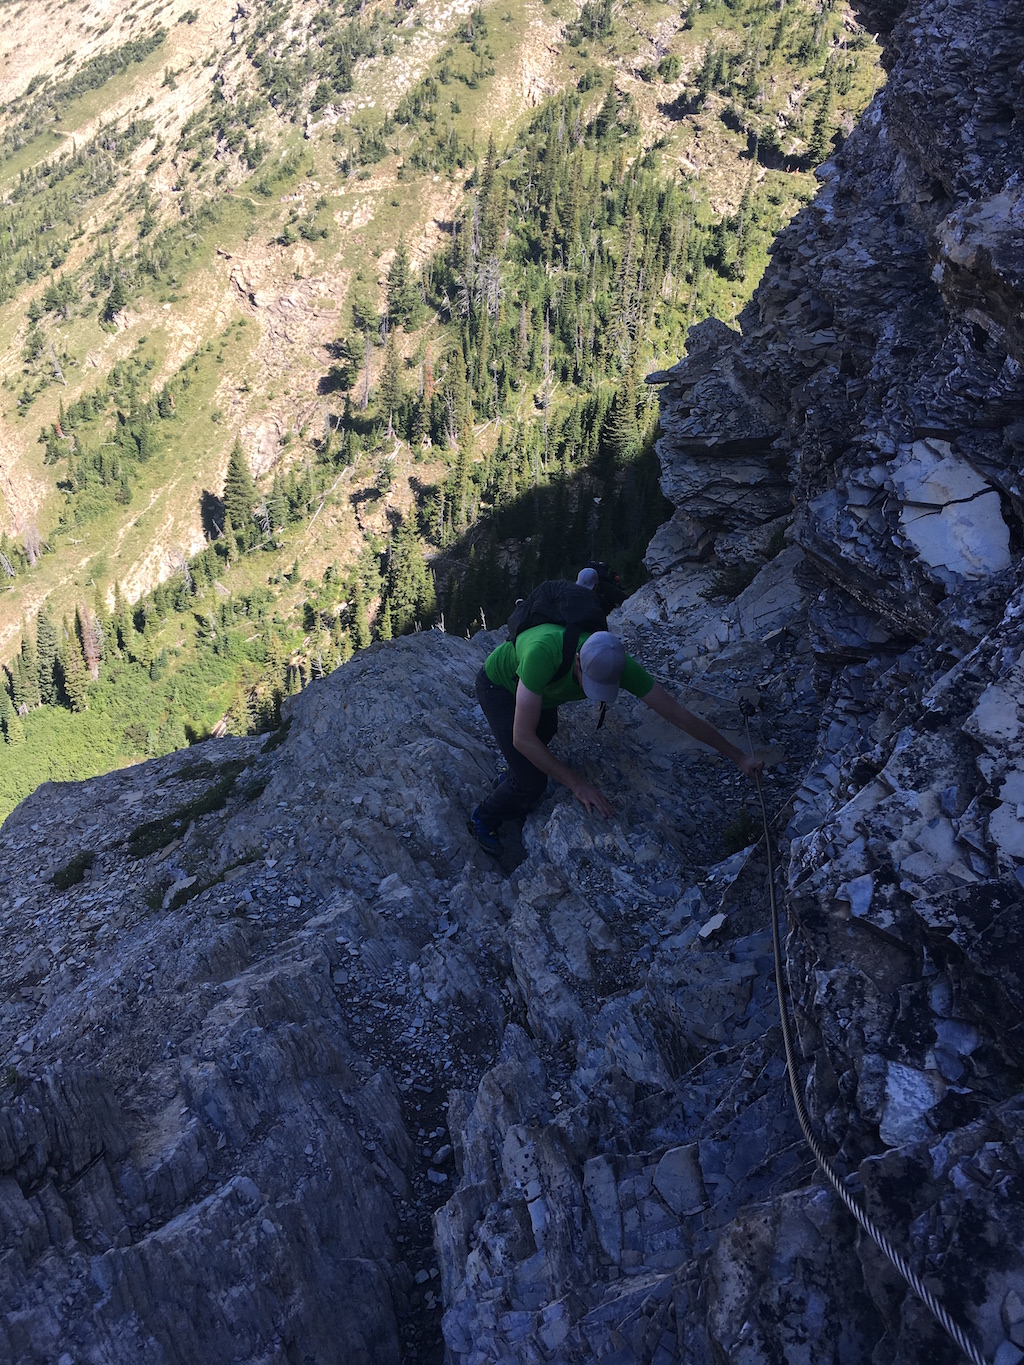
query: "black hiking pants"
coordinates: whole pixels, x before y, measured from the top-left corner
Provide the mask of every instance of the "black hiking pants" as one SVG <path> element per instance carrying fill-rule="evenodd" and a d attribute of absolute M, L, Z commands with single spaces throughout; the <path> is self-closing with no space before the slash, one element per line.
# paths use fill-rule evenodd
<path fill-rule="evenodd" d="M 540 802 L 546 790 L 547 776 L 514 748 L 513 739 L 515 696 L 506 689 L 491 682 L 482 666 L 476 678 L 476 693 L 479 703 L 509 768 L 508 775 L 479 806 L 478 815 L 491 828 L 497 829 L 503 821 L 522 818 Z M 557 707 L 542 710 L 536 733 L 545 744 L 550 743 L 557 730 Z"/>

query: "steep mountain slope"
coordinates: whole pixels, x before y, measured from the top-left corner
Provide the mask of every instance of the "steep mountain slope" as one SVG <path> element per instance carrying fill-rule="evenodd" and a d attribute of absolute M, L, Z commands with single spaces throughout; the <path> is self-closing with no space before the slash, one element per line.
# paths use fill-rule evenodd
<path fill-rule="evenodd" d="M 281 695 L 332 669 L 365 641 L 442 619 L 458 631 L 503 616 L 518 586 L 597 552 L 633 571 L 662 509 L 646 445 L 654 409 L 637 391 L 644 368 L 678 355 L 687 323 L 713 312 L 733 317 L 758 279 L 770 238 L 814 189 L 808 170 L 848 128 L 877 81 L 873 45 L 843 8 L 793 0 L 778 14 L 759 0 L 689 6 L 514 3 L 502 6 L 276 4 L 256 8 L 168 5 L 6 6 L 0 163 L 0 653 L 8 667 L 0 710 L 9 778 L 0 774 L 0 812 L 44 777 L 76 777 L 167 750 L 211 730 L 247 731 L 275 719 Z M 232 451 L 258 481 L 224 497 Z M 36 699 L 38 634 L 59 637 Z"/>
<path fill-rule="evenodd" d="M 440 1261 L 431 1247 L 430 1215 L 482 1156 L 474 1089 L 500 1052 L 504 1060 L 480 1092 L 512 1122 L 568 1123 L 576 1141 L 624 1141 L 629 1105 L 668 1086 L 736 1016 L 755 1051 L 775 1037 L 759 906 L 729 915 L 732 932 L 749 935 L 742 950 L 703 926 L 711 910 L 690 882 L 717 853 L 742 780 L 655 721 L 616 707 L 595 744 L 590 708 L 564 718 L 563 741 L 600 775 L 620 815 L 595 823 L 564 799 L 549 803 L 498 868 L 466 833 L 464 810 L 493 779 L 494 757 L 472 708 L 472 682 L 487 645 L 431 632 L 371 648 L 291 702 L 286 735 L 216 742 L 86 783 L 43 787 L 4 824 L 3 945 L 14 994 L 5 1002 L 4 1225 L 21 1250 L 4 1268 L 3 1341 L 10 1359 L 31 1361 L 99 1351 L 109 1359 L 202 1359 L 441 1360 L 441 1309 L 451 1349 L 472 1338 L 490 1360 L 498 1349 L 467 1313 L 458 1219 L 485 1213 L 485 1188 L 460 1192 L 441 1224 Z M 691 995 L 667 1072 L 648 1050 L 666 1025 L 650 989 Z M 807 691 L 776 737 L 798 756 L 814 735 L 814 695 Z M 751 1178 L 748 1194 L 793 1167 L 793 1127 L 777 1094 L 779 1168 Z M 736 898 L 744 853 L 706 888 Z M 647 639 L 648 662 L 664 667 L 673 644 L 667 632 L 660 651 Z M 686 1236 L 666 1239 L 662 1264 L 678 1260 Z M 704 975 L 678 977 L 688 951 Z M 724 1070 L 705 1091 L 713 1106 Z M 700 999 L 700 1022 L 682 1024 Z M 522 1231 L 502 1255 L 518 1255 Z"/>
<path fill-rule="evenodd" d="M 825 1188 L 802 1141 L 787 1090 L 773 987 L 764 857 L 745 784 L 623 699 L 598 735 L 589 707 L 569 708 L 557 742 L 609 790 L 617 815 L 605 823 L 554 790 L 496 864 L 465 833 L 465 810 L 494 777 L 494 754 L 472 700 L 472 678 L 495 634 L 466 640 L 430 630 L 368 649 L 285 704 L 286 724 L 270 737 L 228 738 L 86 783 L 40 788 L 0 830 L 0 949 L 8 991 L 0 1016 L 7 1065 L 0 1142 L 4 1350 L 17 1362 L 71 1358 L 510 1362 L 952 1362 L 963 1357 Z M 758 701 L 751 738 L 770 750 L 770 835 L 784 857 L 787 974 L 797 1017 L 802 1088 L 816 1129 L 856 1194 L 990 1362 L 1024 1359 L 1024 1164 L 1019 949 L 1024 909 L 1020 440 L 1024 23 L 1016 4 L 913 0 L 885 36 L 890 84 L 823 175 L 823 194 L 791 224 L 738 331 L 712 320 L 692 331 L 687 358 L 661 374 L 663 480 L 678 509 L 649 549 L 653 580 L 625 602 L 616 623 L 651 668 L 721 725 L 740 727 L 738 700 Z"/>

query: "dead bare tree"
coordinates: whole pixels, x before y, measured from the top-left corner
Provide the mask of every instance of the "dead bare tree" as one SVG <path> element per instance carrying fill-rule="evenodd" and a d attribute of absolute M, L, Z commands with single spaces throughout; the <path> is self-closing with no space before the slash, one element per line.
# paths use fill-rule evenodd
<path fill-rule="evenodd" d="M 370 364 L 372 353 L 372 342 L 368 328 L 364 332 L 364 370 L 362 394 L 360 404 L 361 410 L 366 411 L 369 406 L 371 378 Z"/>
<path fill-rule="evenodd" d="M 63 386 L 67 388 L 67 382 L 57 357 L 55 349 L 52 340 L 48 344 L 48 348 L 53 368 L 56 376 Z"/>
<path fill-rule="evenodd" d="M 180 573 L 183 577 L 190 593 L 194 592 L 194 581 L 189 566 L 187 557 L 182 549 L 178 548 L 173 551 L 171 555 L 172 564 L 176 573 Z"/>
<path fill-rule="evenodd" d="M 25 528 L 23 535 L 23 542 L 26 555 L 30 566 L 34 566 L 38 561 L 41 555 L 41 538 L 37 528 L 34 523 L 29 523 Z"/>
<path fill-rule="evenodd" d="M 100 661 L 102 657 L 104 640 L 102 629 L 98 620 L 83 602 L 78 608 L 78 622 L 83 654 L 92 681 L 98 680 Z"/>
<path fill-rule="evenodd" d="M 265 539 L 269 539 L 272 531 L 271 520 L 269 511 L 265 495 L 259 504 L 255 509 L 254 516 L 263 531 Z"/>
<path fill-rule="evenodd" d="M 445 391 L 444 396 L 446 423 L 446 442 L 449 447 L 454 447 L 458 441 L 458 433 L 455 394 L 449 386 Z"/>

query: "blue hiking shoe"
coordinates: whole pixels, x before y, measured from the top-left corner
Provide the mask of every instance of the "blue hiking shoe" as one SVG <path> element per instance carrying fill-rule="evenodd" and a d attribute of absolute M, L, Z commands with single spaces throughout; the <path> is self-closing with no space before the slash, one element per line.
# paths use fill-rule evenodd
<path fill-rule="evenodd" d="M 479 817 L 479 806 L 473 809 L 468 825 L 469 830 L 483 850 L 490 855 L 497 857 L 503 853 L 503 846 L 495 830 Z"/>

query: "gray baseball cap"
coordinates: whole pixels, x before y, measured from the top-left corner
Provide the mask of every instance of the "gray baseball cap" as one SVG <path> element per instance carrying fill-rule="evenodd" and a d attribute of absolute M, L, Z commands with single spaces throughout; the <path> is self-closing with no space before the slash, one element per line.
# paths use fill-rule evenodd
<path fill-rule="evenodd" d="M 618 637 L 608 632 L 595 632 L 589 636 L 580 650 L 580 659 L 583 690 L 588 698 L 601 702 L 612 702 L 617 695 L 621 677 L 626 661 L 626 652 L 622 642 Z"/>

